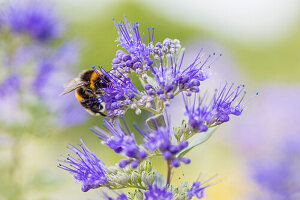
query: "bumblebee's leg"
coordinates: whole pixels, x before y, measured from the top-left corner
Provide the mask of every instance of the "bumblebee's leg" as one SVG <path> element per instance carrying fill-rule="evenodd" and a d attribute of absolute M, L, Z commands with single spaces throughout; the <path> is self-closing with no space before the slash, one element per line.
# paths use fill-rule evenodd
<path fill-rule="evenodd" d="M 99 112 L 100 115 L 106 117 L 107 115 L 105 113 Z"/>

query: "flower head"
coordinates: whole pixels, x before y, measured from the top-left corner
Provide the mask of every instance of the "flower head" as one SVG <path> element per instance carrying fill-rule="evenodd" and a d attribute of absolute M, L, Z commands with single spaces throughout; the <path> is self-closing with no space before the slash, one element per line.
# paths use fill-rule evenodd
<path fill-rule="evenodd" d="M 154 58 L 158 60 L 160 56 L 164 56 L 167 55 L 171 56 L 172 55 L 176 55 L 180 52 L 181 48 L 180 41 L 177 39 L 171 40 L 173 39 L 167 38 L 162 42 L 164 43 L 158 42 L 156 43 L 154 48 L 153 49 Z"/>
<path fill-rule="evenodd" d="M 152 199 L 159 200 L 171 200 L 173 196 L 174 195 L 170 192 L 168 192 L 166 187 L 161 188 L 159 187 L 155 184 L 151 186 L 149 186 L 149 191 L 147 191 L 144 193 L 145 197 L 145 200 L 154 200 Z"/>
<path fill-rule="evenodd" d="M 233 83 L 227 90 L 227 85 L 226 83 L 219 93 L 217 89 L 213 97 L 208 105 L 204 103 L 206 103 L 206 94 L 203 98 L 198 94 L 198 100 L 196 94 L 193 101 L 189 100 L 189 95 L 184 96 L 185 106 L 186 110 L 186 114 L 188 117 L 190 126 L 197 130 L 201 132 L 203 131 L 207 131 L 208 128 L 214 126 L 219 125 L 230 120 L 229 115 L 234 115 L 239 116 L 242 112 L 244 108 L 245 103 L 241 104 L 245 96 L 246 92 L 243 92 L 245 86 L 239 86 L 235 89 L 233 89 Z"/>
<path fill-rule="evenodd" d="M 98 127 L 95 127 L 95 128 L 91 130 L 98 135 L 103 141 L 103 143 L 107 145 L 117 153 L 121 153 L 129 157 L 129 159 L 121 160 L 118 165 L 122 168 L 126 167 L 129 163 L 134 168 L 135 168 L 139 165 L 140 161 L 147 157 L 147 153 L 138 146 L 135 140 L 134 134 L 129 130 L 128 126 L 125 121 L 124 121 L 127 131 L 127 132 L 124 130 L 119 120 L 115 121 L 116 125 L 115 125 L 111 122 L 104 120 L 104 125 L 105 127 L 110 133 L 107 132 Z"/>
<path fill-rule="evenodd" d="M 63 164 L 59 164 L 58 167 L 67 171 L 71 172 L 76 180 L 83 183 L 81 188 L 83 192 L 85 192 L 91 189 L 99 187 L 103 184 L 107 183 L 105 168 L 104 170 L 105 165 L 96 155 L 89 150 L 82 139 L 81 140 L 81 141 L 83 145 L 79 145 L 79 148 L 76 147 L 72 145 L 71 146 L 71 147 L 67 149 L 69 150 L 77 155 L 78 157 L 77 159 L 74 157 L 70 155 L 63 161 L 59 161 Z M 64 165 L 66 164 L 70 166 L 68 166 Z"/>
<path fill-rule="evenodd" d="M 208 187 L 211 185 L 204 185 L 205 183 L 206 182 L 202 183 L 201 181 L 198 181 L 194 182 L 188 192 L 187 196 L 190 198 L 193 198 L 191 197 L 195 196 L 199 199 L 205 198 L 204 197 L 207 186 Z"/>
<path fill-rule="evenodd" d="M 132 23 L 134 24 L 129 23 L 126 17 L 125 18 L 125 22 L 122 21 L 118 24 L 113 20 L 118 31 L 119 35 L 119 36 L 118 40 L 123 47 L 131 54 L 135 55 L 141 59 L 143 56 L 147 57 L 151 54 L 153 46 L 152 45 L 154 33 L 154 28 L 152 28 L 152 37 L 151 35 L 150 28 L 148 28 L 148 43 L 146 43 L 145 38 L 141 37 L 139 30 L 139 24 L 137 23 Z"/>
<path fill-rule="evenodd" d="M 151 130 L 150 132 L 146 132 L 134 124 L 134 125 L 139 132 L 143 135 L 144 139 L 144 147 L 150 151 L 153 152 L 157 150 L 159 150 L 163 155 L 166 160 L 170 161 L 173 167 L 179 167 L 180 165 L 180 161 L 186 163 L 184 164 L 188 164 L 190 163 L 190 159 L 185 157 L 181 157 L 177 158 L 176 156 L 177 154 L 188 146 L 188 142 L 186 141 L 182 141 L 178 144 L 173 144 L 171 140 L 174 134 L 171 128 L 169 120 L 167 118 L 167 126 L 159 125 L 158 121 L 153 119 L 153 123 L 155 127 L 155 130 Z"/>
<path fill-rule="evenodd" d="M 119 70 L 120 72 L 130 74 L 128 73 L 134 72 L 138 74 L 145 74 L 149 70 L 153 63 L 153 61 L 150 57 L 153 47 L 154 27 L 152 27 L 152 32 L 148 26 L 148 33 L 147 42 L 144 34 L 141 35 L 139 29 L 139 25 L 140 24 L 136 23 L 130 24 L 125 16 L 125 22 L 121 21 L 118 25 L 113 19 L 119 34 L 118 40 L 122 46 L 126 49 L 128 54 L 121 50 L 116 51 L 116 56 L 111 63 L 113 64 L 112 71 Z"/>
<path fill-rule="evenodd" d="M 49 40 L 55 38 L 60 34 L 61 30 L 57 17 L 53 11 L 39 1 L 34 0 L 30 1 L 21 2 L 19 1 L 12 4 L 9 8 L 7 12 L 5 17 L 5 21 L 12 31 L 19 33 L 24 33 L 28 34 L 33 38 L 40 41 L 44 41 Z"/>
<path fill-rule="evenodd" d="M 145 89 L 147 90 L 147 94 L 153 97 L 157 97 L 161 100 L 166 101 L 174 98 L 176 94 L 183 91 L 187 91 L 189 95 L 192 92 L 199 92 L 200 83 L 208 78 L 208 75 L 206 71 L 209 67 L 211 65 L 215 62 L 218 57 L 214 58 L 214 55 L 209 55 L 203 60 L 202 49 L 193 61 L 188 67 L 184 68 L 182 65 L 184 54 L 182 54 L 180 61 L 176 60 L 177 55 L 169 53 L 165 59 L 161 54 L 157 55 L 159 59 L 155 61 L 155 66 L 151 68 L 157 85 L 154 85 L 149 83 L 145 85 Z M 171 52 L 177 52 L 173 50 Z M 165 60 L 169 60 L 166 63 Z"/>

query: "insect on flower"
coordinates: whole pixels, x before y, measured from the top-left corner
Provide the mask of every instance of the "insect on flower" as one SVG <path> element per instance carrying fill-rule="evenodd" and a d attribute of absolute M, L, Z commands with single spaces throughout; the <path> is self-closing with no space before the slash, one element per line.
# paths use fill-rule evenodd
<path fill-rule="evenodd" d="M 103 199 L 112 200 L 127 200 L 131 199 L 148 200 L 189 200 L 193 198 L 204 199 L 207 188 L 211 186 L 211 181 L 213 177 L 205 181 L 197 179 L 191 186 L 188 182 L 184 182 L 178 186 L 172 183 L 173 172 L 182 164 L 191 164 L 191 159 L 185 156 L 190 150 L 206 141 L 214 131 L 213 127 L 220 125 L 225 122 L 229 121 L 231 115 L 241 116 L 246 102 L 242 102 L 245 96 L 244 85 L 238 86 L 234 89 L 233 84 L 228 87 L 228 84 L 215 91 L 210 101 L 207 102 L 207 95 L 201 96 L 200 91 L 201 82 L 210 77 L 207 71 L 214 62 L 221 56 L 214 53 L 206 56 L 201 49 L 192 63 L 186 67 L 183 63 L 184 53 L 179 40 L 167 38 L 162 42 L 158 42 L 153 46 L 153 37 L 154 29 L 148 28 L 149 42 L 146 42 L 145 34 L 140 34 L 138 23 L 129 23 L 125 17 L 125 22 L 115 23 L 119 36 L 117 40 L 126 51 L 118 50 L 115 57 L 112 61 L 111 69 L 107 71 L 101 66 L 93 66 L 93 70 L 85 71 L 65 85 L 65 91 L 61 94 L 66 94 L 74 90 L 76 97 L 85 109 L 91 113 L 106 116 L 103 122 L 104 129 L 96 126 L 91 130 L 98 135 L 104 145 L 125 157 L 113 166 L 107 166 L 84 146 L 78 148 L 71 146 L 70 150 L 78 155 L 80 159 L 70 156 L 61 162 L 59 168 L 71 172 L 76 180 L 82 182 L 82 188 L 83 192 L 93 189 L 104 187 L 113 191 L 119 189 L 136 188 L 126 194 L 115 192 L 114 198 L 105 193 Z M 170 105 L 175 96 L 181 93 L 183 95 L 185 111 L 189 121 L 182 120 L 181 125 L 171 126 L 166 107 Z M 142 144 L 137 140 L 123 117 L 128 109 L 135 110 L 136 115 L 141 114 L 141 109 L 153 113 L 146 121 L 145 129 L 133 123 L 136 130 L 142 137 Z M 151 160 L 155 155 L 164 158 L 167 170 L 166 177 L 152 167 Z M 135 75 L 140 81 L 143 87 L 139 89 L 131 77 Z"/>
<path fill-rule="evenodd" d="M 106 114 L 102 112 L 104 108 L 103 106 L 99 100 L 99 97 L 104 93 L 99 89 L 103 88 L 107 88 L 109 80 L 105 75 L 103 75 L 101 71 L 95 70 L 87 70 L 82 72 L 79 76 L 73 79 L 66 83 L 64 87 L 65 89 L 63 93 L 60 95 L 64 95 L 71 92 L 75 90 L 75 95 L 78 100 L 81 104 L 90 114 L 106 116 Z M 101 76 L 98 75 L 101 74 Z"/>

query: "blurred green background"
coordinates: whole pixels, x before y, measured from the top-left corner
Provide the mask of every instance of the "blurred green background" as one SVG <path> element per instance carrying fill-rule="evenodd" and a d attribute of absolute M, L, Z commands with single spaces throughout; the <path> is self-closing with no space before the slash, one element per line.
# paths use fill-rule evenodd
<path fill-rule="evenodd" d="M 187 49 L 197 43 L 201 49 L 201 42 L 209 49 L 218 47 L 215 51 L 224 55 L 218 62 L 217 66 L 222 67 L 222 59 L 229 60 L 230 67 L 226 70 L 227 64 L 220 70 L 226 72 L 220 81 L 229 81 L 242 80 L 253 94 L 257 91 L 261 92 L 266 85 L 298 85 L 300 81 L 300 61 L 299 57 L 300 49 L 300 26 L 299 5 L 298 1 L 264 1 L 242 2 L 232 0 L 225 3 L 221 3 L 205 1 L 187 1 L 183 4 L 179 1 L 168 1 L 164 2 L 156 1 L 97 1 L 69 0 L 64 2 L 54 1 L 60 12 L 63 20 L 67 21 L 67 33 L 70 38 L 77 38 L 83 43 L 83 51 L 80 57 L 80 66 L 82 70 L 90 68 L 95 65 L 102 65 L 108 70 L 118 48 L 116 43 L 117 33 L 112 18 L 119 22 L 126 15 L 129 21 L 138 21 L 141 26 L 141 31 L 146 31 L 146 26 L 155 26 L 154 42 L 163 41 L 166 37 L 180 39 L 182 45 Z M 14 142 L 5 131 L 0 128 L 1 133 L 0 154 L 0 200 L 14 199 L 13 194 L 17 191 L 22 192 L 22 200 L 101 199 L 100 192 L 94 190 L 84 193 L 80 190 L 80 184 L 75 184 L 73 177 L 56 167 L 58 158 L 67 152 L 65 148 L 68 144 L 78 144 L 80 137 L 84 139 L 88 145 L 108 166 L 120 160 L 111 150 L 100 145 L 100 141 L 88 130 L 95 125 L 101 125 L 101 117 L 90 117 L 87 123 L 67 129 L 59 129 L 51 128 L 44 130 L 41 136 L 30 135 L 22 138 L 18 145 L 21 149 L 21 158 L 16 167 L 18 171 L 17 175 L 18 187 L 11 181 L 7 167 L 13 163 L 12 154 L 14 150 Z M 201 174 L 209 176 L 218 175 L 216 179 L 217 184 L 210 188 L 208 193 L 209 199 L 222 200 L 242 199 L 249 194 L 256 191 L 258 186 L 251 180 L 247 171 L 244 157 L 232 143 L 228 143 L 227 132 L 229 124 L 224 124 L 210 140 L 189 154 L 192 164 L 178 168 L 172 181 L 179 183 L 184 179 L 192 182 Z M 154 160 L 155 166 L 165 173 L 165 167 L 160 160 Z M 136 121 L 141 124 L 142 119 L 136 119 L 132 112 L 125 117 L 130 121 Z M 255 106 L 255 99 L 249 103 L 248 111 Z M 230 74 L 237 74 L 242 75 L 231 80 Z M 233 120 L 236 123 L 243 120 L 243 116 Z M 212 67 L 212 71 L 218 73 L 217 67 Z"/>

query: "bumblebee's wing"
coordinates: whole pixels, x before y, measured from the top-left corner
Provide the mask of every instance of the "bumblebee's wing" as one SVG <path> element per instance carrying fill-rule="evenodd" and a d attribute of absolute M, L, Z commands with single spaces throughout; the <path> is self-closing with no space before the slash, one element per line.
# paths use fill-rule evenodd
<path fill-rule="evenodd" d="M 74 90 L 84 85 L 85 85 L 85 83 L 81 81 L 80 80 L 79 78 L 75 78 L 73 79 L 68 82 L 64 84 L 64 91 L 59 95 L 61 96 L 73 91 Z"/>

